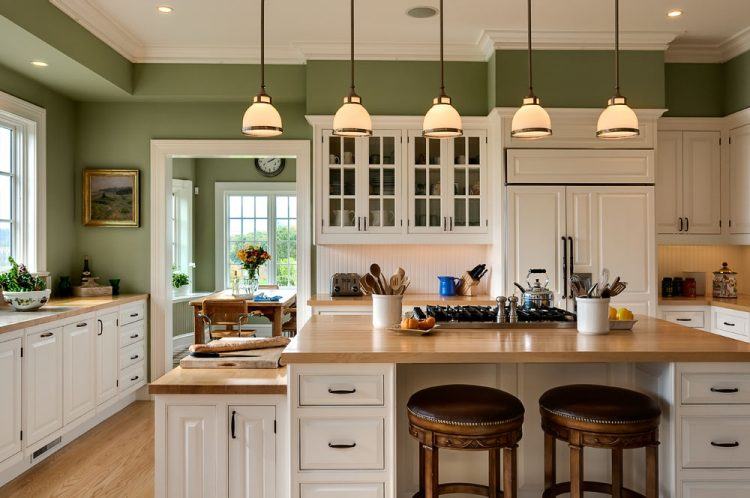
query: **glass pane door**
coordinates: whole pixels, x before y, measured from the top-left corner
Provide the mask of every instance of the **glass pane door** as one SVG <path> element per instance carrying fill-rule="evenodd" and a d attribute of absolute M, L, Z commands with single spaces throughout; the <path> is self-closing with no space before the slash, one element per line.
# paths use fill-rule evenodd
<path fill-rule="evenodd" d="M 453 139 L 453 156 L 452 160 L 453 166 L 453 228 L 481 227 L 482 222 L 481 196 L 483 189 L 482 174 L 481 138 L 477 136 L 466 136 Z"/>
<path fill-rule="evenodd" d="M 327 153 L 324 157 L 325 166 L 324 181 L 324 218 L 325 226 L 336 231 L 351 231 L 356 230 L 356 181 L 357 173 L 356 166 L 355 139 L 338 137 L 329 134 L 325 137 Z"/>
<path fill-rule="evenodd" d="M 410 157 L 411 163 L 410 188 L 412 195 L 413 209 L 412 218 L 413 228 L 419 232 L 430 231 L 428 232 L 443 231 L 443 213 L 442 198 L 443 180 L 442 176 L 441 159 L 442 154 L 440 141 L 436 139 L 429 139 L 419 136 L 415 136 L 410 139 L 411 152 Z"/>
<path fill-rule="evenodd" d="M 373 136 L 366 139 L 368 144 L 367 193 L 367 231 L 380 232 L 392 232 L 400 230 L 400 218 L 398 198 L 400 194 L 399 154 L 396 142 L 400 143 L 400 139 L 395 136 Z"/>

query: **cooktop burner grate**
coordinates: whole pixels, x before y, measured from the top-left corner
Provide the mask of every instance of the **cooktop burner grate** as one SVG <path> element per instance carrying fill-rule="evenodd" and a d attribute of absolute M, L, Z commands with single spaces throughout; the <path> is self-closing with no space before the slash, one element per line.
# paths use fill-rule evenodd
<path fill-rule="evenodd" d="M 509 326 L 534 323 L 538 324 L 549 323 L 556 323 L 575 326 L 576 315 L 563 309 L 555 308 L 533 308 L 529 309 L 517 308 L 518 324 L 496 324 L 497 306 L 426 306 L 426 316 L 433 316 L 438 323 L 445 324 L 452 323 L 456 324 L 463 323 L 492 323 L 498 326 L 511 327 Z M 425 314 L 421 309 L 415 308 L 415 315 Z M 506 306 L 506 316 L 509 316 L 509 310 Z"/>

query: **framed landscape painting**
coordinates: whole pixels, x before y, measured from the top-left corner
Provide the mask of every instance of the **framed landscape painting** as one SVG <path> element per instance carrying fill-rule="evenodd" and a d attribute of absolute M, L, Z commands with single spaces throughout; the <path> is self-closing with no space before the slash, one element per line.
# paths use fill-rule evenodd
<path fill-rule="evenodd" d="M 83 210 L 84 226 L 90 226 L 135 227 L 139 227 L 139 171 L 123 169 L 85 169 L 84 173 L 83 186 Z"/>

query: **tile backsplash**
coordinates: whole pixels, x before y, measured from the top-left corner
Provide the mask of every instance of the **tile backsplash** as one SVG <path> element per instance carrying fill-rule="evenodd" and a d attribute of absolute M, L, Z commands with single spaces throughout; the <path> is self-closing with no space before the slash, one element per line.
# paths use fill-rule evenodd
<path fill-rule="evenodd" d="M 750 293 L 750 246 L 726 245 L 709 245 L 681 246 L 662 245 L 657 247 L 658 259 L 658 270 L 659 282 L 663 276 L 682 276 L 682 272 L 701 272 L 706 273 L 707 293 L 710 293 L 712 277 L 713 272 L 721 267 L 722 262 L 727 262 L 730 268 L 738 272 L 738 289 L 740 293 Z"/>

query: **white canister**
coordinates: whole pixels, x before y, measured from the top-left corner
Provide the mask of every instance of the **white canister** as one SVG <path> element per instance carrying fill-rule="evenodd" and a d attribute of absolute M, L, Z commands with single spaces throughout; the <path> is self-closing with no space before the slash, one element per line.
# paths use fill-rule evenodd
<path fill-rule="evenodd" d="M 577 329 L 579 333 L 592 335 L 601 334 L 606 334 L 610 331 L 609 316 L 609 308 L 610 298 L 603 298 L 577 297 Z"/>
<path fill-rule="evenodd" d="M 386 328 L 400 324 L 401 319 L 403 295 L 380 295 L 374 294 L 372 297 L 373 306 L 372 313 L 372 320 L 374 328 Z"/>

